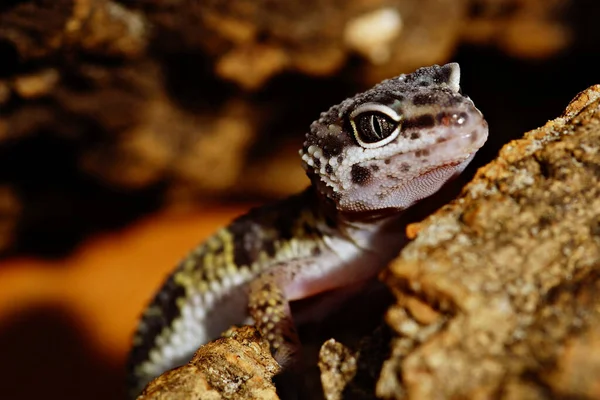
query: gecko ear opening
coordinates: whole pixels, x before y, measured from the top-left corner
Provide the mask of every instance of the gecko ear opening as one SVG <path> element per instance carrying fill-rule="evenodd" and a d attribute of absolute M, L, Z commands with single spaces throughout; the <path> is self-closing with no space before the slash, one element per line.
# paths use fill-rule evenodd
<path fill-rule="evenodd" d="M 448 63 L 441 67 L 442 74 L 445 78 L 444 80 L 448 86 L 451 90 L 457 93 L 460 91 L 460 67 L 458 63 Z"/>

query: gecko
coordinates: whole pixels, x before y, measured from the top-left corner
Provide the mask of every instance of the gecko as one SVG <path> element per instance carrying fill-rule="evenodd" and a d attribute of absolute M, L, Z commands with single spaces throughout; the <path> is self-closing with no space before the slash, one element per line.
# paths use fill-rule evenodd
<path fill-rule="evenodd" d="M 272 204 L 261 206 L 236 219 L 190 252 L 169 276 L 143 313 L 134 336 L 128 367 L 130 393 L 138 394 L 150 380 L 167 370 L 187 362 L 199 346 L 219 337 L 221 333 L 236 324 L 254 324 L 263 337 L 268 340 L 272 354 L 284 368 L 293 365 L 298 357 L 300 343 L 290 309 L 290 302 L 352 285 L 372 278 L 397 255 L 405 239 L 401 216 L 414 204 L 438 191 L 444 184 L 462 172 L 488 138 L 488 125 L 482 114 L 460 88 L 460 68 L 456 62 L 440 66 L 434 65 L 389 79 L 332 107 L 311 124 L 300 152 L 302 164 L 310 180 L 309 188 L 300 193 Z"/>

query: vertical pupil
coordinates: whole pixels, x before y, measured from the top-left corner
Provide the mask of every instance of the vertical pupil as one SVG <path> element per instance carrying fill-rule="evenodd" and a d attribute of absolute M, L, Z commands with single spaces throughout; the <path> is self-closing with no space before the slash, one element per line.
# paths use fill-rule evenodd
<path fill-rule="evenodd" d="M 381 113 L 371 112 L 366 112 L 355 117 L 351 120 L 352 128 L 357 139 L 365 143 L 376 143 L 385 139 L 395 132 L 398 127 L 399 122 L 394 121 Z"/>
<path fill-rule="evenodd" d="M 374 131 L 378 137 L 379 138 L 383 138 L 382 129 L 378 116 L 372 115 L 371 118 L 371 123 Z"/>

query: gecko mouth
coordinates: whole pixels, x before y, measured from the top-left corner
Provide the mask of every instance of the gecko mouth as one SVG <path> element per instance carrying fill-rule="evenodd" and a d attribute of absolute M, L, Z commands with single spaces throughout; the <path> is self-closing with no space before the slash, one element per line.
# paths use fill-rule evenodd
<path fill-rule="evenodd" d="M 462 130 L 459 132 L 452 132 L 446 136 L 442 136 L 433 144 L 428 145 L 427 147 L 400 154 L 394 157 L 395 161 L 403 164 L 422 166 L 426 169 L 435 170 L 444 167 L 456 166 L 471 158 L 484 144 L 487 139 L 487 131 L 486 126 L 482 126 L 469 130 Z M 431 168 L 425 168 L 424 164 L 433 166 Z"/>
<path fill-rule="evenodd" d="M 468 131 L 462 131 L 458 134 L 452 135 L 447 138 L 442 138 L 437 141 L 438 142 L 431 147 L 431 151 L 434 151 L 438 154 L 448 154 L 449 156 L 453 155 L 457 158 L 463 157 L 467 157 L 481 148 L 487 139 L 487 131 L 484 129 L 475 129 Z"/>

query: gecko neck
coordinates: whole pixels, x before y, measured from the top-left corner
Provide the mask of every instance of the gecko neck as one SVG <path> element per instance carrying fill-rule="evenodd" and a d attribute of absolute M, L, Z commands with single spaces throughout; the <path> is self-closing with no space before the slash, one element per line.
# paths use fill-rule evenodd
<path fill-rule="evenodd" d="M 351 227 L 355 229 L 373 229 L 383 225 L 386 225 L 392 221 L 399 219 L 404 213 L 405 209 L 387 208 L 379 210 L 359 211 L 352 211 L 340 210 L 333 199 L 322 193 L 313 185 L 306 189 L 307 194 L 314 200 L 310 203 L 317 205 L 315 212 L 321 214 L 325 219 L 333 222 L 337 225 Z"/>
<path fill-rule="evenodd" d="M 405 242 L 404 227 L 404 210 L 392 209 L 378 210 L 366 212 L 351 212 L 339 210 L 333 200 L 319 192 L 314 185 L 307 188 L 306 193 L 312 200 L 313 212 L 320 216 L 320 220 L 324 221 L 326 226 L 322 226 L 321 230 L 325 231 L 326 236 L 337 236 L 345 239 L 364 251 L 377 254 L 377 257 L 386 262 L 396 255 L 398 250 Z"/>

